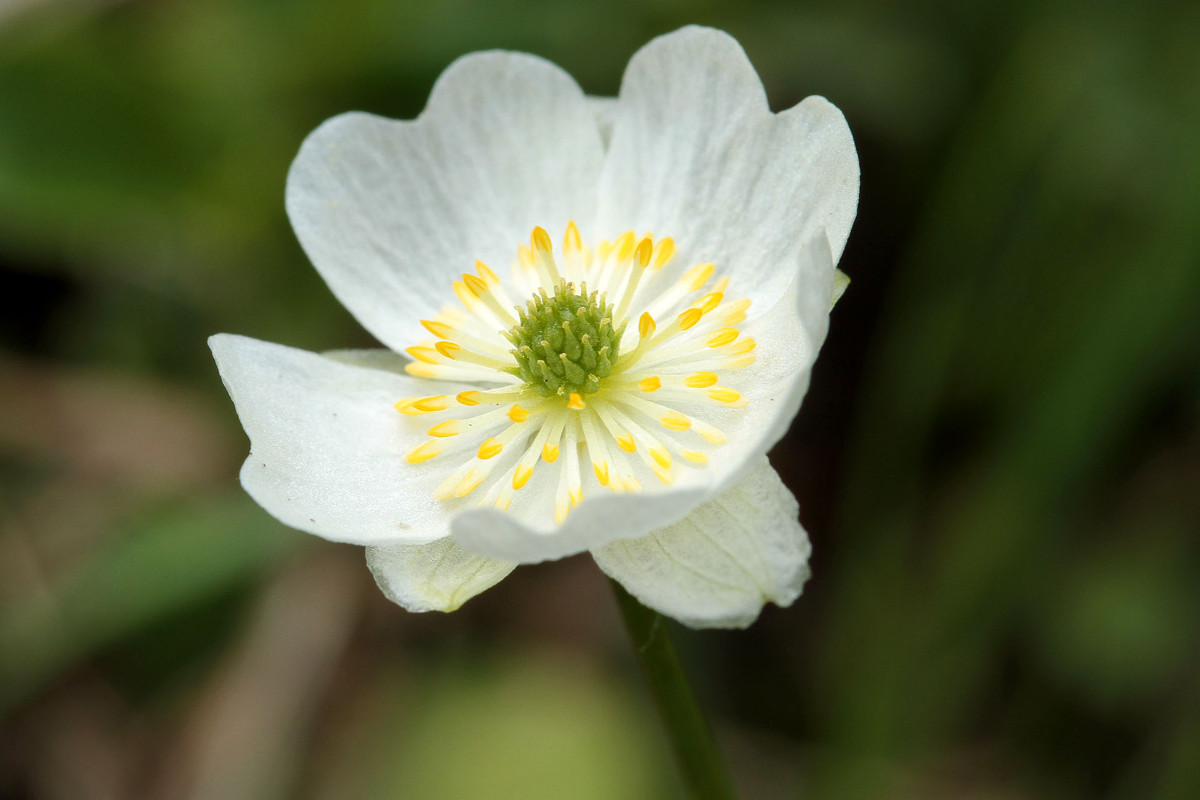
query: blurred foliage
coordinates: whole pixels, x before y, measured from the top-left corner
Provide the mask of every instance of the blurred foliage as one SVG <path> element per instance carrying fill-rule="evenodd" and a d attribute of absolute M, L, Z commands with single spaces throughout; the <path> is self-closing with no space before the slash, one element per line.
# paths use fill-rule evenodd
<path fill-rule="evenodd" d="M 691 21 L 723 27 L 743 42 L 777 109 L 819 92 L 844 109 L 859 144 L 864 176 L 860 215 L 841 266 L 855 281 L 839 306 L 802 416 L 772 457 L 801 500 L 816 550 L 813 580 L 794 610 L 769 612 L 749 633 L 686 635 L 682 645 L 726 736 L 739 782 L 750 797 L 1186 798 L 1200 796 L 1200 163 L 1200 8 L 1191 2 L 729 3 L 434 0 L 77 2 L 33 0 L 0 7 L 0 701 L 0 797 L 670 797 L 679 790 L 598 577 L 585 559 L 522 571 L 451 617 L 410 617 L 381 600 L 354 549 L 323 545 L 282 529 L 233 487 L 245 443 L 203 343 L 210 332 L 232 331 L 318 350 L 370 342 L 306 264 L 282 214 L 283 177 L 302 138 L 324 118 L 352 108 L 411 118 L 442 68 L 461 53 L 495 46 L 538 52 L 565 67 L 589 93 L 615 94 L 628 55 L 652 36 Z"/>

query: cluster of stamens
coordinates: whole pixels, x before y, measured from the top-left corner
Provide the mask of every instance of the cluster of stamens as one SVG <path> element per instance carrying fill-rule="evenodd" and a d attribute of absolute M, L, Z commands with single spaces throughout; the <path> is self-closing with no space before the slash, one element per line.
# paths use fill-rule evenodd
<path fill-rule="evenodd" d="M 754 362 L 755 340 L 739 335 L 750 300 L 726 300 L 724 278 L 705 291 L 716 270 L 713 264 L 697 264 L 672 281 L 663 277 L 676 249 L 671 238 L 636 237 L 632 231 L 588 249 L 573 222 L 567 228 L 560 259 L 556 259 L 547 232 L 536 227 L 528 246 L 520 245 L 509 285 L 527 302 L 516 305 L 495 273 L 482 263 L 452 285 L 462 307 L 447 307 L 434 319 L 421 321 L 434 338 L 406 350 L 413 359 L 405 368 L 416 377 L 468 383 L 480 387 L 455 394 L 408 398 L 395 404 L 402 415 L 437 419 L 426 431 L 429 438 L 406 454 L 412 465 L 459 453 L 463 458 L 443 479 L 433 494 L 440 502 L 464 498 L 482 489 L 481 503 L 505 509 L 532 479 L 536 464 L 553 465 L 554 518 L 561 523 L 591 482 L 580 468 L 581 458 L 590 461 L 596 483 L 615 492 L 642 490 L 642 476 L 651 474 L 664 484 L 673 483 L 680 469 L 703 469 L 710 449 L 724 441 L 725 433 L 695 415 L 697 406 L 738 407 L 746 404 L 737 390 L 720 384 L 720 374 L 745 368 Z M 623 347 L 627 324 L 636 315 L 637 342 Z"/>

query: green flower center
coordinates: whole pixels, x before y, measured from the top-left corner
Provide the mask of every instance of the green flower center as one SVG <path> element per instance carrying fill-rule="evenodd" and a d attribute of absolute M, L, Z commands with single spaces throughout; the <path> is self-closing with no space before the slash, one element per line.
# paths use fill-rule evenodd
<path fill-rule="evenodd" d="M 604 296 L 595 291 L 588 294 L 585 282 L 576 290 L 575 284 L 560 280 L 549 297 L 542 288 L 523 307 L 517 307 L 519 322 L 503 334 L 514 346 L 511 352 L 517 364 L 507 370 L 525 381 L 544 397 L 596 393 L 602 380 L 610 375 L 617 358 L 624 323 L 614 329 L 611 309 Z"/>

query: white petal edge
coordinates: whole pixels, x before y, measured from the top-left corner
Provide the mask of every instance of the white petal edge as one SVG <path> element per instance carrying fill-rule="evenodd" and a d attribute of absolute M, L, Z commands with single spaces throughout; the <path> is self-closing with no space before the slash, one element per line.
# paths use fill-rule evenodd
<path fill-rule="evenodd" d="M 358 112 L 340 115 L 323 123 L 304 142 L 287 176 L 286 207 L 299 241 L 334 294 L 377 339 L 397 352 L 427 337 L 419 319 L 434 315 L 452 295 L 451 282 L 481 259 L 502 274 L 536 225 L 561 232 L 570 218 L 585 226 L 593 221 L 603 148 L 595 114 L 576 82 L 560 68 L 538 57 L 511 52 L 484 52 L 461 57 L 443 72 L 432 90 L 426 110 L 414 121 L 397 121 Z"/>
<path fill-rule="evenodd" d="M 366 547 L 366 561 L 379 587 L 386 597 L 411 612 L 441 611 L 446 612 L 454 611 L 471 598 L 493 586 L 509 574 L 517 565 L 513 562 L 500 561 L 468 552 L 451 539 L 447 538 L 421 545 L 389 545 Z"/>
<path fill-rule="evenodd" d="M 799 596 L 810 573 L 808 562 L 812 546 L 798 520 L 798 503 L 764 458 L 738 485 L 699 507 L 681 521 L 642 538 L 617 541 L 592 552 L 598 566 L 644 604 L 693 628 L 744 628 L 752 623 L 768 601 L 786 608 Z"/>
<path fill-rule="evenodd" d="M 720 273 L 732 277 L 731 290 L 763 307 L 786 288 L 791 277 L 777 268 L 791 261 L 796 246 L 824 227 L 836 265 L 857 211 L 860 171 L 852 137 L 842 113 L 822 97 L 811 97 L 779 114 L 771 114 L 761 82 L 739 44 L 725 33 L 707 28 L 687 27 L 651 41 L 633 56 L 623 78 L 613 131 L 600 188 L 599 233 L 608 236 L 625 229 L 646 230 L 673 237 L 678 250 L 673 269 L 680 271 L 696 263 L 715 262 Z"/>
<path fill-rule="evenodd" d="M 451 524 L 451 535 L 468 550 L 502 559 L 535 564 L 603 546 L 617 539 L 637 537 L 679 521 L 700 504 L 737 484 L 787 431 L 807 391 L 811 369 L 828 328 L 833 272 L 828 242 L 820 230 L 799 251 L 793 267 L 795 277 L 788 291 L 746 331 L 759 339 L 758 362 L 738 375 L 745 379 L 743 394 L 751 403 L 741 410 L 715 408 L 710 415 L 691 408 L 691 412 L 711 420 L 730 435 L 727 442 L 712 452 L 708 469 L 685 471 L 670 488 L 616 496 L 598 484 L 587 468 L 583 469 L 584 499 L 560 527 L 525 515 L 475 507 L 457 513 Z M 522 494 L 532 495 L 545 486 L 546 472 L 535 470 L 533 481 Z M 806 274 L 823 276 L 820 283 L 801 280 Z M 642 485 L 656 488 L 657 480 L 648 476 Z"/>
<path fill-rule="evenodd" d="M 447 515 L 431 497 L 439 475 L 411 469 L 405 460 L 406 451 L 425 439 L 392 405 L 406 396 L 427 394 L 416 379 L 385 369 L 372 369 L 345 363 L 346 353 L 327 357 L 285 346 L 229 334 L 218 334 L 209 340 L 219 370 L 252 446 L 240 474 L 242 485 L 254 500 L 284 524 L 332 540 L 358 544 L 423 543 L 448 535 Z M 454 392 L 454 384 L 446 384 L 444 390 Z"/>

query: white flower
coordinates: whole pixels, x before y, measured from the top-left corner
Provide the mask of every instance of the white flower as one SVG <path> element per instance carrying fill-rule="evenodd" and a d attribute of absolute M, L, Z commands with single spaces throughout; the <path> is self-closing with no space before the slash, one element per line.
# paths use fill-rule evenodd
<path fill-rule="evenodd" d="M 835 268 L 857 208 L 858 166 L 851 135 L 839 110 L 815 96 L 778 115 L 769 112 L 762 85 L 737 42 L 717 30 L 686 28 L 648 43 L 629 63 L 617 101 L 591 101 L 561 69 L 532 55 L 493 51 L 464 56 L 442 73 L 420 118 L 399 122 L 354 112 L 329 120 L 308 137 L 289 172 L 287 210 L 306 253 L 340 301 L 391 351 L 312 353 L 232 335 L 213 336 L 213 353 L 252 445 L 240 477 L 248 493 L 278 520 L 325 538 L 367 546 L 368 562 L 385 594 L 409 610 L 450 610 L 503 578 L 514 566 L 590 550 L 601 568 L 647 605 L 695 627 L 748 625 L 767 601 L 788 605 L 807 579 L 809 546 L 794 499 L 764 458 L 798 411 L 834 300 Z"/>

